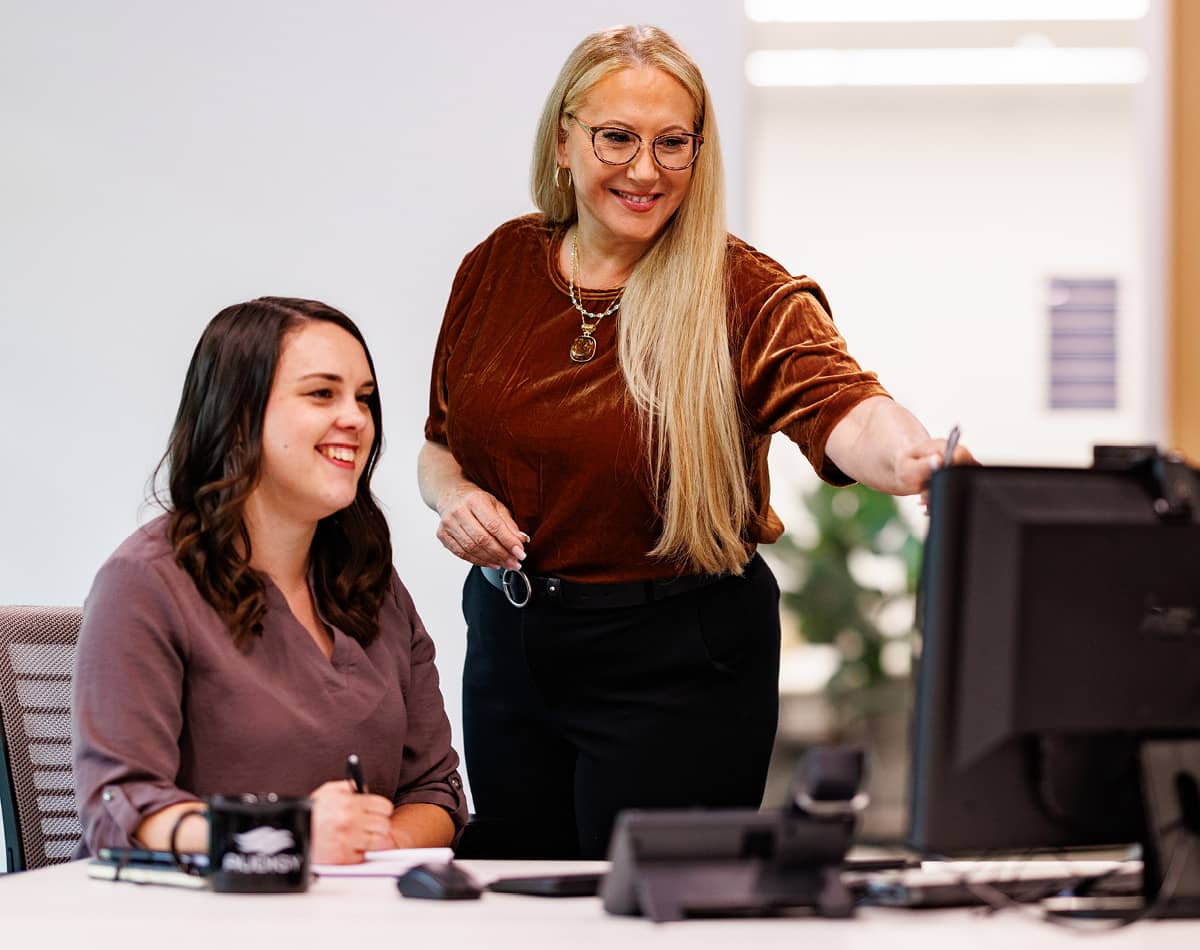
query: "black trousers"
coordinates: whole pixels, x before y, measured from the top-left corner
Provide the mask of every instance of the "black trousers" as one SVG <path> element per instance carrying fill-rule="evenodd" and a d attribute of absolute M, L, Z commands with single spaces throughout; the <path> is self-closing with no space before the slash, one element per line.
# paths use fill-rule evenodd
<path fill-rule="evenodd" d="M 604 858 L 614 819 L 625 808 L 759 807 L 778 719 L 779 588 L 767 565 L 756 555 L 742 577 L 726 577 L 702 589 L 638 607 L 578 610 L 535 603 L 517 609 L 474 568 L 468 576 L 462 597 L 469 635 L 464 674 L 464 752 L 478 822 L 492 840 L 519 843 L 504 850 L 532 857 Z"/>

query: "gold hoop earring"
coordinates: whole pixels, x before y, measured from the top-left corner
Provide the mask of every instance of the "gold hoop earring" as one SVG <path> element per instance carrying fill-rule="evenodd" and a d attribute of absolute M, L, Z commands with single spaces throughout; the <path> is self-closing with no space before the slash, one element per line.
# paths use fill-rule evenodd
<path fill-rule="evenodd" d="M 566 166 L 556 166 L 556 170 L 554 176 L 555 187 L 561 191 L 569 191 L 572 187 L 572 176 L 570 168 Z M 564 187 L 560 178 L 562 172 L 566 171 L 566 183 Z"/>

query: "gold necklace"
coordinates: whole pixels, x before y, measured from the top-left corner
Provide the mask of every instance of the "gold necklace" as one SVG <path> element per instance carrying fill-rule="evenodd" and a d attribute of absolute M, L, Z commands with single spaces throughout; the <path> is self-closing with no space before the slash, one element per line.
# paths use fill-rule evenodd
<path fill-rule="evenodd" d="M 594 357 L 598 344 L 592 334 L 601 319 L 619 310 L 623 294 L 619 294 L 609 307 L 602 313 L 594 313 L 585 309 L 577 295 L 575 283 L 578 266 L 578 245 L 577 230 L 572 234 L 571 253 L 571 269 L 569 285 L 570 298 L 574 307 L 581 315 L 580 335 L 573 341 L 569 353 L 571 360 L 580 363 L 586 363 Z"/>

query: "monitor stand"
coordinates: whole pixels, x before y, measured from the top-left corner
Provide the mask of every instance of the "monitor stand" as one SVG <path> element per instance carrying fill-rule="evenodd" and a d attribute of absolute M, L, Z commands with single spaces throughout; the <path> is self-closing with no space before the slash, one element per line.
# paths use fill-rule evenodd
<path fill-rule="evenodd" d="M 1149 740 L 1142 743 L 1140 751 L 1142 784 L 1146 823 L 1143 845 L 1143 885 L 1148 916 L 1161 918 L 1180 917 L 1200 917 L 1200 740 Z"/>

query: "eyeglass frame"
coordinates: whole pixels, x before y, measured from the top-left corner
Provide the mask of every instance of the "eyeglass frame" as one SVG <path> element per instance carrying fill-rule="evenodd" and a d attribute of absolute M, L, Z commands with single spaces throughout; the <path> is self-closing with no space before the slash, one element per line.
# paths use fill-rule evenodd
<path fill-rule="evenodd" d="M 590 134 L 593 152 L 597 159 L 605 164 L 618 167 L 630 164 L 637 158 L 645 142 L 643 137 L 631 129 L 613 126 L 602 126 L 592 127 L 580 120 L 573 112 L 563 112 L 565 116 L 573 121 Z M 665 171 L 683 171 L 692 167 L 698 158 L 704 141 L 703 135 L 693 132 L 667 132 L 655 137 L 650 141 L 650 153 L 654 162 Z M 596 145 L 596 133 L 609 130 L 617 131 L 634 136 L 638 143 L 637 148 L 630 158 L 620 162 L 609 161 L 601 156 Z M 672 135 L 684 135 L 694 140 L 694 147 L 691 160 L 685 165 L 679 168 L 672 168 L 663 164 L 658 158 L 654 147 L 658 141 Z"/>

